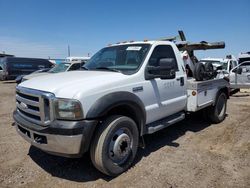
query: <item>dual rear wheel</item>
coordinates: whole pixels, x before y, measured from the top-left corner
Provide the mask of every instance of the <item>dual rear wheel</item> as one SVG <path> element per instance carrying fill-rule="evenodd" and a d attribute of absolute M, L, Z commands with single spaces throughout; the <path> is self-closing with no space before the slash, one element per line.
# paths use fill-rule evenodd
<path fill-rule="evenodd" d="M 224 92 L 220 92 L 217 96 L 216 100 L 214 105 L 207 108 L 203 111 L 205 117 L 213 123 L 219 123 L 223 121 L 225 119 L 226 115 L 227 101 L 227 97 L 225 93 Z"/>

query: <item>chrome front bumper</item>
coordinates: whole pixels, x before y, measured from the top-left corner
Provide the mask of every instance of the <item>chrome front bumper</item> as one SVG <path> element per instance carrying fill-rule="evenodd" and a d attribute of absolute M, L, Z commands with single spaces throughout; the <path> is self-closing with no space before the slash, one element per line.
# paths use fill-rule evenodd
<path fill-rule="evenodd" d="M 16 130 L 19 134 L 20 135 L 32 145 L 46 152 L 64 156 L 65 155 L 78 155 L 81 151 L 81 147 L 84 140 L 83 141 L 83 136 L 82 134 L 78 135 L 73 135 L 67 136 L 69 135 L 63 135 L 47 134 L 41 133 L 31 130 L 16 123 L 15 125 L 16 129 Z"/>

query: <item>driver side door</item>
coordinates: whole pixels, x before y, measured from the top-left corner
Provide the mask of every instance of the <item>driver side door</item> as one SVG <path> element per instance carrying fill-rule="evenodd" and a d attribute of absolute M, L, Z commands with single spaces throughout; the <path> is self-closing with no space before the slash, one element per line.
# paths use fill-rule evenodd
<path fill-rule="evenodd" d="M 168 79 L 154 78 L 149 80 L 145 80 L 144 86 L 146 95 L 143 101 L 145 102 L 146 109 L 147 115 L 147 124 L 164 118 L 174 114 L 181 111 L 185 108 L 186 102 L 186 86 L 184 83 L 184 72 L 182 68 L 178 66 L 176 57 L 172 46 L 168 45 L 157 45 L 154 49 L 148 62 L 147 66 L 152 66 L 159 67 L 159 60 L 162 58 L 167 58 L 174 59 L 176 65 L 175 68 L 175 72 L 176 76 L 172 79 Z"/>

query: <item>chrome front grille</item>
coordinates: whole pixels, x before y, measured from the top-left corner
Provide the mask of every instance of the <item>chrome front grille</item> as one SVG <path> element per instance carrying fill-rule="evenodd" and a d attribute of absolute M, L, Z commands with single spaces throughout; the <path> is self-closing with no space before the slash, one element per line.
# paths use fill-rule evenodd
<path fill-rule="evenodd" d="M 53 117 L 52 103 L 54 96 L 53 94 L 36 90 L 24 88 L 22 87 L 17 87 L 16 90 L 16 104 L 18 113 L 25 118 L 30 121 L 37 124 L 47 126 L 45 125 L 49 124 Z"/>

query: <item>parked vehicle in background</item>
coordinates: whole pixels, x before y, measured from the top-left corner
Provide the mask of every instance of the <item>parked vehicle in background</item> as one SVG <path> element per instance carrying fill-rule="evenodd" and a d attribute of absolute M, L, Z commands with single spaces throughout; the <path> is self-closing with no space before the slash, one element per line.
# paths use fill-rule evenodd
<path fill-rule="evenodd" d="M 51 62 L 45 59 L 35 58 L 30 58 L 12 57 L 5 57 L 0 59 L 0 66 L 2 67 L 3 71 L 3 77 L 2 75 L 3 80 L 14 79 L 18 76 L 21 75 L 26 75 L 31 73 L 37 70 L 46 68 L 50 68 L 54 65 Z"/>
<path fill-rule="evenodd" d="M 39 73 L 47 72 L 55 66 L 54 64 L 52 68 L 46 68 L 35 71 L 32 73 L 30 74 Z"/>
<path fill-rule="evenodd" d="M 89 150 L 92 162 L 97 169 L 110 176 L 116 176 L 127 170 L 134 161 L 140 140 L 143 144 L 143 136 L 158 131 L 184 119 L 187 112 L 195 112 L 203 109 L 208 119 L 215 123 L 221 122 L 225 119 L 227 102 L 229 95 L 228 91 L 229 83 L 224 79 L 214 79 L 199 81 L 187 77 L 180 49 L 190 49 L 192 44 L 178 45 L 174 42 L 159 40 L 155 41 L 148 41 L 126 42 L 105 47 L 95 54 L 84 66 L 84 71 L 75 71 L 39 77 L 21 83 L 16 89 L 16 102 L 17 107 L 13 114 L 16 130 L 20 135 L 34 146 L 51 154 L 69 157 L 80 157 Z"/>
<path fill-rule="evenodd" d="M 25 76 L 22 78 L 21 82 L 31 79 L 35 77 L 48 75 L 52 73 L 57 73 L 64 72 L 68 71 L 81 70 L 83 65 L 85 64 L 85 61 L 80 61 L 82 62 L 66 63 L 61 63 L 56 65 L 56 66 L 49 70 L 45 72 L 35 72 Z"/>
<path fill-rule="evenodd" d="M 0 80 L 3 80 L 3 74 L 4 74 L 2 66 L 0 66 Z"/>
<path fill-rule="evenodd" d="M 239 64 L 245 61 L 250 61 L 250 52 L 246 52 L 244 53 L 240 53 L 238 57 Z"/>
<path fill-rule="evenodd" d="M 225 58 L 205 58 L 200 60 L 201 63 L 205 64 L 209 62 L 212 63 L 214 70 L 217 71 L 217 78 L 222 78 L 227 77 L 227 78 L 229 77 L 229 73 L 232 69 L 238 65 L 237 59 L 234 57 L 230 55 Z"/>
<path fill-rule="evenodd" d="M 48 72 L 51 68 L 44 68 L 46 69 L 42 69 L 35 71 L 32 73 L 30 74 L 35 74 Z M 15 80 L 17 84 L 21 83 L 23 78 L 24 77 L 27 75 L 20 75 L 18 76 L 17 76 Z"/>
<path fill-rule="evenodd" d="M 87 62 L 90 58 L 91 57 L 85 56 L 81 57 L 71 56 L 70 57 L 66 57 L 66 62 L 71 63 L 76 63 Z"/>
<path fill-rule="evenodd" d="M 250 88 L 250 61 L 244 61 L 230 71 L 230 87 L 233 88 Z"/>
<path fill-rule="evenodd" d="M 4 53 L 0 53 L 0 58 L 7 57 L 14 57 L 14 55 Z"/>

